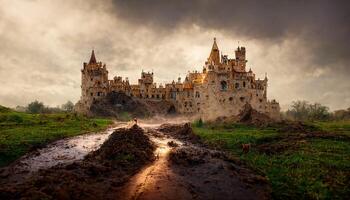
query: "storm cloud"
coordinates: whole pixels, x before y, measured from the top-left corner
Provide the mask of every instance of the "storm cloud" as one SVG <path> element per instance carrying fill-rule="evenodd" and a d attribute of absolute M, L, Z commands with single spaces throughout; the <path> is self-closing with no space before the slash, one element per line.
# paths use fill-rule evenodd
<path fill-rule="evenodd" d="M 303 0 L 292 1 L 270 0 L 265 1 L 257 0 L 238 1 L 230 0 L 221 0 L 217 1 L 211 0 L 171 0 L 167 1 L 161 0 L 151 0 L 147 1 L 131 0 L 126 1 L 122 0 L 113 0 L 116 15 L 137 24 L 150 25 L 158 28 L 162 30 L 175 31 L 178 26 L 195 24 L 205 29 L 224 31 L 229 34 L 233 33 L 239 37 L 243 37 L 251 39 L 265 40 L 271 42 L 280 42 L 288 38 L 298 38 L 304 42 L 300 48 L 312 49 L 314 61 L 321 66 L 339 62 L 343 64 L 349 63 L 350 57 L 350 49 L 348 44 L 350 33 L 350 1 L 312 0 L 305 1 Z M 350 70 L 341 65 L 337 65 L 339 69 Z"/>
<path fill-rule="evenodd" d="M 37 0 L 20 1 L 0 0 L 0 81 L 1 85 L 0 104 L 9 106 L 24 105 L 33 100 L 38 99 L 50 105 L 58 105 L 68 100 L 77 101 L 80 95 L 80 70 L 83 62 L 87 61 L 92 48 L 94 48 L 98 59 L 106 63 L 111 78 L 115 75 L 128 76 L 132 83 L 136 83 L 142 69 L 155 72 L 157 82 L 164 83 L 185 75 L 188 70 L 201 70 L 210 50 L 213 37 L 217 37 L 220 50 L 232 57 L 237 44 L 247 47 L 248 66 L 262 79 L 267 71 L 269 79 L 268 97 L 277 99 L 285 110 L 292 100 L 302 99 L 327 105 L 332 109 L 336 109 L 350 107 L 350 50 L 348 46 L 350 33 L 350 5 L 348 1 L 303 0 L 292 1 L 270 0 L 266 1 L 192 0 L 144 0 L 115 0 L 95 1 L 91 0 L 61 1 Z"/>

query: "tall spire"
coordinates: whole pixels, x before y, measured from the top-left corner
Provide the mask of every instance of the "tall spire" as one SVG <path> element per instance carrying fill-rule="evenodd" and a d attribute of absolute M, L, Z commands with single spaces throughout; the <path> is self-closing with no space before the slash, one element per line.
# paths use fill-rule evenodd
<path fill-rule="evenodd" d="M 219 64 L 220 62 L 220 56 L 219 49 L 216 42 L 216 38 L 214 36 L 214 40 L 211 52 L 209 56 L 208 61 L 210 63 Z"/>
<path fill-rule="evenodd" d="M 92 50 L 91 58 L 90 59 L 89 64 L 96 64 L 97 63 L 96 60 L 94 50 Z"/>
<path fill-rule="evenodd" d="M 212 48 L 212 50 L 219 50 L 216 42 L 216 37 L 214 37 L 214 42 Z"/>

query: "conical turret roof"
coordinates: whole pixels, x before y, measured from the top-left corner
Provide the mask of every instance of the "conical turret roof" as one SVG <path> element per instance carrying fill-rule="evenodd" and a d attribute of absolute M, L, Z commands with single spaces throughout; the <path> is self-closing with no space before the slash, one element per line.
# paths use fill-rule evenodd
<path fill-rule="evenodd" d="M 92 52 L 90 59 L 89 64 L 96 64 L 97 63 L 94 51 L 93 49 Z"/>
<path fill-rule="evenodd" d="M 220 55 L 218 46 L 216 42 L 216 38 L 214 38 L 214 40 L 211 52 L 209 56 L 208 61 L 210 63 L 219 64 L 220 62 Z"/>

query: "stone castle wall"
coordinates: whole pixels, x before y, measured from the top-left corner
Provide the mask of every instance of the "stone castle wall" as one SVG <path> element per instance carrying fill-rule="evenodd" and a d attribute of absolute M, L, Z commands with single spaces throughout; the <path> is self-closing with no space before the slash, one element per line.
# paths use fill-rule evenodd
<path fill-rule="evenodd" d="M 89 63 L 84 63 L 82 71 L 82 93 L 81 98 L 75 107 L 76 111 L 83 114 L 88 114 L 91 106 L 94 101 L 104 97 L 110 92 L 122 92 L 134 98 L 147 99 L 152 99 L 162 101 L 169 101 L 173 102 L 178 112 L 183 114 L 196 115 L 206 120 L 213 119 L 219 117 L 237 115 L 242 110 L 244 105 L 248 102 L 255 109 L 260 112 L 267 114 L 273 118 L 278 119 L 280 111 L 279 103 L 274 100 L 270 101 L 267 98 L 267 76 L 262 80 L 256 80 L 255 75 L 252 70 L 246 71 L 246 49 L 239 46 L 235 52 L 235 58 L 229 59 L 227 55 L 220 56 L 220 52 L 215 39 L 208 59 L 203 67 L 202 72 L 194 72 L 188 73 L 183 83 L 180 78 L 175 82 L 157 86 L 153 81 L 153 73 L 146 72 L 142 72 L 137 84 L 133 85 L 129 83 L 128 79 L 123 80 L 122 77 L 115 77 L 112 80 L 108 80 L 108 72 L 105 65 L 97 61 L 93 51 Z"/>

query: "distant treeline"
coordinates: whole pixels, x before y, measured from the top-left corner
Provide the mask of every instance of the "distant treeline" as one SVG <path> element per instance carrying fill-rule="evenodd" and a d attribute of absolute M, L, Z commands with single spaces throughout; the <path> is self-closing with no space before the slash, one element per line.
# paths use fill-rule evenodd
<path fill-rule="evenodd" d="M 349 120 L 350 118 L 350 107 L 345 110 L 338 110 L 331 112 L 330 112 L 328 107 L 320 104 L 321 103 L 310 103 L 306 101 L 302 101 L 298 100 L 299 101 L 293 101 L 291 107 L 286 112 L 282 112 L 282 117 L 285 119 L 303 121 L 327 120 Z"/>
<path fill-rule="evenodd" d="M 72 112 L 74 107 L 74 104 L 70 101 L 68 101 L 60 106 L 55 107 L 51 107 L 44 105 L 44 103 L 37 100 L 36 100 L 26 105 L 28 106 L 17 106 L 15 110 L 17 111 L 30 113 L 34 114 L 43 113 L 51 113 L 68 112 Z"/>

